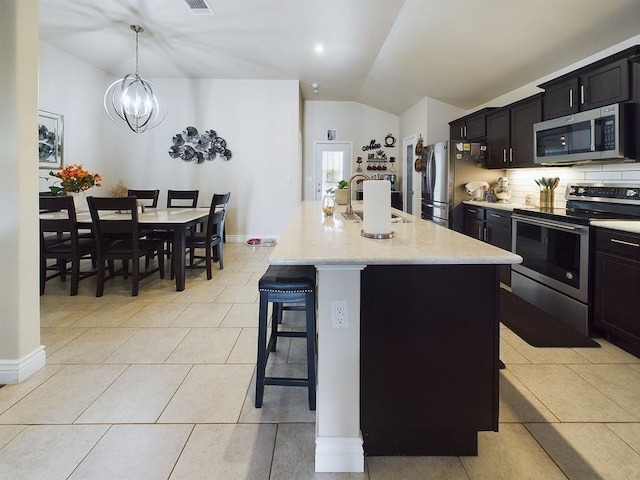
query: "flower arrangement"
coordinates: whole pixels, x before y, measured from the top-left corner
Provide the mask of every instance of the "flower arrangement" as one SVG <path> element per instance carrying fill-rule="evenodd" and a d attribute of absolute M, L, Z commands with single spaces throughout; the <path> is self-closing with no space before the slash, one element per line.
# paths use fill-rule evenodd
<path fill-rule="evenodd" d="M 50 171 L 48 174 L 60 180 L 60 186 L 53 185 L 49 187 L 50 191 L 56 195 L 63 195 L 68 192 L 80 192 L 85 191 L 92 187 L 101 187 L 102 177 L 97 173 L 90 173 L 81 166 L 83 165 L 71 164 L 64 167 L 59 167 L 57 171 Z"/>

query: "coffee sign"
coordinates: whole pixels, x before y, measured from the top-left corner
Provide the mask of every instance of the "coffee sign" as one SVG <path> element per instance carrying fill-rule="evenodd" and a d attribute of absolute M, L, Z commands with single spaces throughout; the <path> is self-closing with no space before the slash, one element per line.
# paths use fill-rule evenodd
<path fill-rule="evenodd" d="M 380 143 L 376 143 L 376 139 L 372 139 L 369 145 L 366 145 L 362 147 L 362 150 L 365 151 L 380 149 L 381 148 L 381 144 Z"/>

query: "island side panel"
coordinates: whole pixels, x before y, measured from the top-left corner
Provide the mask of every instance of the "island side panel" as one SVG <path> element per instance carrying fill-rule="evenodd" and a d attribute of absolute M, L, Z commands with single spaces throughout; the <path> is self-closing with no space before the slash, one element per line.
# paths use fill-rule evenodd
<path fill-rule="evenodd" d="M 361 274 L 361 375 L 360 379 L 361 425 L 364 441 L 365 455 L 477 455 L 477 431 L 498 429 L 498 371 L 499 339 L 498 294 L 499 290 L 498 269 L 496 265 L 391 265 L 387 266 L 368 266 Z"/>

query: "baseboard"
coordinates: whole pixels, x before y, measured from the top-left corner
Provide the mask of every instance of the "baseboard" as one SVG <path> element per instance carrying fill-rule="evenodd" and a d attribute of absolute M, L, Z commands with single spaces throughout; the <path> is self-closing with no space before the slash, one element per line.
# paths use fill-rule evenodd
<path fill-rule="evenodd" d="M 316 437 L 315 462 L 315 472 L 364 472 L 364 460 L 363 441 L 361 437 L 357 438 L 344 438 Z"/>
<path fill-rule="evenodd" d="M 7 384 L 15 384 L 23 381 L 38 371 L 46 365 L 46 354 L 44 345 L 41 345 L 29 354 L 17 360 L 0 359 L 0 385 Z"/>

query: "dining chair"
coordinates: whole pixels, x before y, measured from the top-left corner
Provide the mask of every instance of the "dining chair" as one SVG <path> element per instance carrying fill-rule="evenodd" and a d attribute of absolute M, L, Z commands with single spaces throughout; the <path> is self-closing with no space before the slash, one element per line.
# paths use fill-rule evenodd
<path fill-rule="evenodd" d="M 196 208 L 199 194 L 199 190 L 168 190 L 167 199 L 167 208 Z M 155 229 L 147 235 L 150 238 L 159 239 L 163 241 L 165 245 L 164 251 L 168 260 L 171 258 L 171 254 L 173 241 L 173 232 L 171 231 Z"/>
<path fill-rule="evenodd" d="M 69 196 L 52 196 L 46 195 L 39 198 L 39 207 L 41 215 L 40 221 L 40 295 L 44 294 L 46 281 L 58 277 L 63 281 L 67 280 L 65 275 L 70 274 L 71 282 L 70 295 L 75 296 L 78 292 L 79 281 L 96 274 L 95 270 L 84 272 L 80 272 L 80 263 L 82 259 L 91 259 L 95 254 L 95 241 L 91 238 L 79 236 L 76 220 L 76 213 L 73 198 Z M 52 219 L 46 216 L 53 213 L 61 214 Z M 49 264 L 48 260 L 56 260 L 55 264 Z M 56 272 L 47 276 L 47 271 Z M 69 262 L 71 266 L 69 270 L 68 266 Z"/>
<path fill-rule="evenodd" d="M 142 238 L 143 232 L 139 229 L 137 205 L 137 197 L 133 196 L 123 197 L 110 197 L 104 198 L 91 196 L 87 198 L 96 240 L 97 262 L 97 280 L 96 297 L 103 295 L 105 281 L 110 279 L 120 272 L 114 272 L 113 264 L 115 260 L 122 260 L 122 274 L 124 278 L 128 278 L 128 261 L 132 260 L 132 296 L 138 296 L 139 280 L 159 271 L 161 280 L 164 278 L 164 265 L 163 244 L 161 240 Z M 140 272 L 140 258 L 158 256 L 158 267 L 144 272 Z M 106 278 L 105 262 L 109 262 L 109 276 Z"/>
<path fill-rule="evenodd" d="M 189 263 L 188 268 L 202 268 L 201 262 L 204 261 L 208 280 L 212 279 L 212 262 L 215 255 L 219 264 L 219 269 L 223 270 L 222 232 L 224 228 L 224 222 L 227 205 L 230 197 L 230 193 L 223 194 L 214 194 L 212 200 L 207 221 L 205 232 L 192 232 L 187 236 L 185 244 L 187 250 L 189 250 Z M 204 256 L 196 256 L 194 251 L 197 248 L 205 249 Z M 174 273 L 172 268 L 172 278 Z"/>
<path fill-rule="evenodd" d="M 199 194 L 199 190 L 168 190 L 167 195 L 167 208 L 196 208 Z"/>
<path fill-rule="evenodd" d="M 159 197 L 159 190 L 135 190 L 129 189 L 127 195 L 136 197 L 138 201 L 144 200 L 143 205 L 148 208 L 157 208 L 158 201 Z M 146 201 L 151 201 L 150 204 Z"/>

